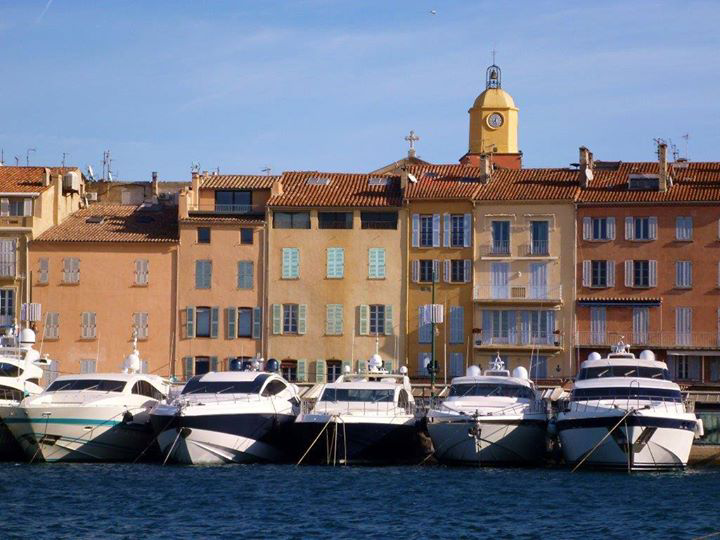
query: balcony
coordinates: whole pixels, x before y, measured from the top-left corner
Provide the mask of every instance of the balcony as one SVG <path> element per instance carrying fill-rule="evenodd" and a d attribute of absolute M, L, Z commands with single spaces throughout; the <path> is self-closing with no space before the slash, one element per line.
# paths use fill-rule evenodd
<path fill-rule="evenodd" d="M 545 240 L 534 240 L 529 244 L 524 246 L 524 255 L 530 257 L 545 257 L 549 256 L 549 241 Z"/>
<path fill-rule="evenodd" d="M 221 204 L 207 203 L 205 204 L 191 205 L 188 209 L 190 213 L 199 214 L 244 215 L 265 215 L 265 205 L 231 204 Z"/>
<path fill-rule="evenodd" d="M 33 225 L 33 216 L 2 216 L 0 219 L 0 229 L 5 228 L 26 228 L 30 229 Z"/>
<path fill-rule="evenodd" d="M 673 331 L 663 332 L 647 332 L 634 335 L 632 331 L 626 333 L 614 332 L 600 332 L 582 331 L 576 333 L 576 345 L 583 347 L 609 347 L 617 344 L 620 340 L 636 348 L 662 348 L 685 349 L 691 350 L 696 349 L 715 349 L 720 348 L 720 337 L 717 332 L 701 332 L 677 333 Z"/>
<path fill-rule="evenodd" d="M 516 304 L 532 304 L 555 305 L 562 304 L 562 286 L 558 284 L 540 286 L 525 284 L 492 285 L 482 284 L 474 286 L 473 295 L 474 301 L 480 303 L 505 304 L 511 305 Z"/>
<path fill-rule="evenodd" d="M 494 336 L 483 337 L 482 332 L 474 334 L 474 346 L 476 350 L 486 350 L 502 352 L 520 351 L 546 353 L 556 353 L 562 351 L 564 346 L 563 336 L 559 333 L 547 334 L 542 334 L 534 336 L 522 335 L 522 332 L 502 337 Z"/>
<path fill-rule="evenodd" d="M 510 241 L 494 241 L 489 245 L 485 245 L 483 251 L 486 256 L 505 257 L 510 256 Z"/>

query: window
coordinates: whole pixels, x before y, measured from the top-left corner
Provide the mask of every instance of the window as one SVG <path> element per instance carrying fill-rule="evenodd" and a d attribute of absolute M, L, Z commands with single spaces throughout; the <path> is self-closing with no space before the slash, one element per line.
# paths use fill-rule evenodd
<path fill-rule="evenodd" d="M 676 218 L 676 240 L 681 241 L 692 241 L 693 235 L 693 218 L 689 216 L 680 216 Z"/>
<path fill-rule="evenodd" d="M 253 337 L 253 308 L 242 307 L 237 309 L 237 337 L 242 338 L 249 338 Z"/>
<path fill-rule="evenodd" d="M 353 229 L 353 212 L 318 212 L 318 229 Z"/>
<path fill-rule="evenodd" d="M 450 216 L 450 247 L 464 247 L 465 239 L 465 216 L 462 214 L 454 214 Z"/>
<path fill-rule="evenodd" d="M 590 312 L 591 340 L 591 344 L 598 345 L 604 345 L 606 340 L 606 308 L 601 306 L 590 307 Z"/>
<path fill-rule="evenodd" d="M 0 325 L 4 326 L 13 325 L 15 318 L 15 289 L 0 289 Z"/>
<path fill-rule="evenodd" d="M 79 262 L 80 262 L 78 258 L 63 258 L 63 283 L 68 284 L 75 284 L 79 283 L 80 274 L 79 271 Z"/>
<path fill-rule="evenodd" d="M 283 320 L 283 334 L 298 334 L 298 304 L 282 304 Z"/>
<path fill-rule="evenodd" d="M 80 373 L 96 373 L 96 359 L 81 359 L 80 362 Z M 121 391 L 124 386 L 124 384 L 120 389 L 114 391 Z"/>
<path fill-rule="evenodd" d="M 212 260 L 197 260 L 195 266 L 196 270 L 195 275 L 195 289 L 210 289 L 212 281 Z"/>
<path fill-rule="evenodd" d="M 418 309 L 418 343 L 424 344 L 425 343 L 431 343 L 432 339 L 432 305 L 428 304 L 426 305 L 420 305 Z"/>
<path fill-rule="evenodd" d="M 148 312 L 137 312 L 133 314 L 133 327 L 136 334 L 138 340 L 144 340 L 148 339 Z"/>
<path fill-rule="evenodd" d="M 326 304 L 326 328 L 325 333 L 328 335 L 343 335 L 343 304 Z"/>
<path fill-rule="evenodd" d="M 332 279 L 339 279 L 344 277 L 344 248 L 327 248 L 326 253 L 326 277 Z"/>
<path fill-rule="evenodd" d="M 583 240 L 594 241 L 608 241 L 615 240 L 615 217 L 588 217 L 583 217 Z"/>
<path fill-rule="evenodd" d="M 33 212 L 33 202 L 31 198 L 0 198 L 0 216 L 15 216 L 19 217 L 24 216 L 32 216 Z"/>
<path fill-rule="evenodd" d="M 254 232 L 252 228 L 240 228 L 240 243 L 244 245 L 253 245 L 253 240 Z"/>
<path fill-rule="evenodd" d="M 397 229 L 398 216 L 398 212 L 361 212 L 361 229 L 390 229 L 394 230 Z"/>
<path fill-rule="evenodd" d="M 383 279 L 386 277 L 385 260 L 385 248 L 369 248 L 368 277 L 370 279 Z"/>
<path fill-rule="evenodd" d="M 377 335 L 385 333 L 385 305 L 369 305 L 370 320 L 370 324 L 369 329 L 370 335 Z"/>
<path fill-rule="evenodd" d="M 537 311 L 531 311 L 527 312 L 529 327 L 529 339 L 526 341 L 533 344 L 544 344 L 548 345 L 554 343 L 555 317 L 555 312 L 547 310 L 539 310 Z"/>
<path fill-rule="evenodd" d="M 607 270 L 607 261 L 592 260 L 592 276 L 591 287 L 608 287 Z"/>
<path fill-rule="evenodd" d="M 96 339 L 96 312 L 82 312 L 82 331 L 81 335 L 83 339 Z"/>
<path fill-rule="evenodd" d="M 650 262 L 647 260 L 637 260 L 633 262 L 633 286 L 638 287 L 650 287 L 649 270 Z"/>
<path fill-rule="evenodd" d="M 0 277 L 7 277 L 14 278 L 16 274 L 16 239 L 0 239 Z"/>
<path fill-rule="evenodd" d="M 633 344 L 638 345 L 644 345 L 648 343 L 649 308 L 645 307 L 635 307 L 633 310 Z"/>
<path fill-rule="evenodd" d="M 266 397 L 270 397 L 279 394 L 284 391 L 288 388 L 286 384 L 282 381 L 278 380 L 271 380 L 265 387 L 262 391 L 262 396 Z"/>
<path fill-rule="evenodd" d="M 419 282 L 432 282 L 433 280 L 434 260 L 419 260 Z"/>
<path fill-rule="evenodd" d="M 451 352 L 450 356 L 449 376 L 454 377 L 462 376 L 464 373 L 464 358 L 463 353 L 459 352 Z"/>
<path fill-rule="evenodd" d="M 342 362 L 339 360 L 328 360 L 326 363 L 326 381 L 329 383 L 335 382 L 336 379 L 341 375 L 342 371 Z"/>
<path fill-rule="evenodd" d="M 464 308 L 461 306 L 451 306 L 449 310 L 449 343 L 454 344 L 460 344 L 464 343 Z"/>
<path fill-rule="evenodd" d="M 135 285 L 142 286 L 148 285 L 149 279 L 149 261 L 146 259 L 136 259 L 135 262 Z"/>
<path fill-rule="evenodd" d="M 509 274 L 510 264 L 503 262 L 495 262 L 491 264 L 492 294 L 492 299 L 502 299 L 509 298 Z"/>
<path fill-rule="evenodd" d="M 676 273 L 675 284 L 676 288 L 692 288 L 692 261 L 676 261 Z"/>
<path fill-rule="evenodd" d="M 501 255 L 505 255 L 510 253 L 510 221 L 492 221 L 492 254 Z"/>
<path fill-rule="evenodd" d="M 147 381 L 141 380 L 136 382 L 132 389 L 132 394 L 143 395 L 149 397 L 156 400 L 160 400 L 164 398 L 163 394 Z"/>
<path fill-rule="evenodd" d="M 211 229 L 208 227 L 197 227 L 197 244 L 209 244 L 211 241 Z"/>
<path fill-rule="evenodd" d="M 454 259 L 449 261 L 450 265 L 450 277 L 449 281 L 452 283 L 463 283 L 467 281 L 466 276 L 466 261 L 461 259 L 459 260 Z"/>
<path fill-rule="evenodd" d="M 547 282 L 548 264 L 546 263 L 529 263 L 530 277 L 530 298 L 535 299 L 544 299 L 548 298 Z"/>
<path fill-rule="evenodd" d="M 279 229 L 310 229 L 310 212 L 275 212 L 273 218 L 273 227 Z"/>
<path fill-rule="evenodd" d="M 646 241 L 654 239 L 655 234 L 652 234 L 651 229 L 656 229 L 656 223 L 653 223 L 654 227 L 651 227 L 651 221 L 656 218 L 644 217 L 636 217 L 634 218 L 630 218 L 632 221 L 632 229 L 628 239 L 639 241 Z"/>
<path fill-rule="evenodd" d="M 59 339 L 59 312 L 47 312 L 45 315 L 45 320 L 44 339 Z"/>
<path fill-rule="evenodd" d="M 282 279 L 297 279 L 299 276 L 299 248 L 282 248 Z"/>
<path fill-rule="evenodd" d="M 38 261 L 38 284 L 47 284 L 49 281 L 49 258 L 39 258 Z"/>
<path fill-rule="evenodd" d="M 280 371 L 283 378 L 290 382 L 297 382 L 298 376 L 297 361 L 291 360 L 286 360 L 281 363 Z"/>
<path fill-rule="evenodd" d="M 675 309 L 676 335 L 676 345 L 684 346 L 688 346 L 692 345 L 692 308 L 688 307 L 681 307 Z"/>
<path fill-rule="evenodd" d="M 211 337 L 211 307 L 197 307 L 195 310 L 195 316 L 196 324 L 195 337 L 204 337 L 208 338 Z"/>
<path fill-rule="evenodd" d="M 510 321 L 511 313 L 514 317 L 514 312 L 495 310 L 490 312 L 491 316 L 490 324 L 492 341 L 494 343 L 510 343 Z"/>
<path fill-rule="evenodd" d="M 252 289 L 254 284 L 254 265 L 253 261 L 239 261 L 238 266 L 237 285 L 238 289 Z"/>
<path fill-rule="evenodd" d="M 531 255 L 545 255 L 549 254 L 549 225 L 548 221 L 531 221 Z"/>
<path fill-rule="evenodd" d="M 215 191 L 215 211 L 221 213 L 250 213 L 252 209 L 252 191 L 230 190 Z"/>
<path fill-rule="evenodd" d="M 194 360 L 194 375 L 200 375 L 205 374 L 211 371 L 211 361 L 210 357 L 204 356 L 197 356 Z"/>
<path fill-rule="evenodd" d="M 607 218 L 592 218 L 592 240 L 609 240 L 608 222 Z"/>
<path fill-rule="evenodd" d="M 434 229 L 433 225 L 434 219 L 434 215 L 420 215 L 420 247 L 432 247 L 433 245 Z"/>

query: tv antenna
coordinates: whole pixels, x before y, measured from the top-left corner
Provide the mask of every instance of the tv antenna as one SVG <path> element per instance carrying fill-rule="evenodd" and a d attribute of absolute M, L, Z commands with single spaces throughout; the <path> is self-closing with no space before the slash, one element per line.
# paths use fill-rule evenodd
<path fill-rule="evenodd" d="M 16 166 L 19 166 L 19 160 L 20 160 L 19 156 L 15 155 L 17 156 L 14 156 L 15 162 L 16 160 Z"/>
<path fill-rule="evenodd" d="M 270 165 L 266 165 L 262 170 L 261 168 L 261 172 L 265 173 L 268 176 L 270 176 L 272 170 Z"/>
<path fill-rule="evenodd" d="M 107 180 L 112 181 L 112 171 L 111 167 L 112 161 L 111 155 L 109 150 L 103 151 L 103 165 L 102 180 L 109 179 Z"/>
<path fill-rule="evenodd" d="M 64 169 L 66 162 L 66 157 L 69 156 L 69 153 L 63 152 L 62 155 L 62 166 Z"/>
<path fill-rule="evenodd" d="M 200 163 L 198 162 L 192 162 L 191 165 L 191 172 L 194 173 L 199 173 L 200 169 Z"/>
<path fill-rule="evenodd" d="M 36 148 L 28 148 L 26 152 L 26 166 L 29 166 L 29 160 L 30 152 L 36 152 Z"/>
<path fill-rule="evenodd" d="M 689 133 L 685 133 L 682 137 L 685 141 L 685 159 L 689 161 L 689 147 L 688 149 L 690 135 Z"/>

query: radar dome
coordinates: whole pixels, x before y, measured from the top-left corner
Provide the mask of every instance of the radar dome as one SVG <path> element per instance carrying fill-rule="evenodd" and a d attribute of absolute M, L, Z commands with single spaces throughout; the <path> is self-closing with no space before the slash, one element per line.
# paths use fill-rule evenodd
<path fill-rule="evenodd" d="M 21 345 L 30 345 L 36 343 L 36 334 L 32 329 L 28 328 L 23 328 L 20 333 L 20 341 Z"/>
<path fill-rule="evenodd" d="M 351 367 L 349 365 L 345 365 L 344 367 L 343 365 L 343 372 L 344 374 L 348 374 L 351 373 Z"/>
<path fill-rule="evenodd" d="M 408 374 L 408 370 L 407 366 L 401 366 L 399 370 L 399 373 L 402 375 L 406 375 Z"/>
<path fill-rule="evenodd" d="M 602 359 L 602 356 L 600 354 L 600 353 L 593 351 L 588 356 L 588 360 L 590 361 L 594 360 L 598 360 Z"/>
<path fill-rule="evenodd" d="M 644 350 L 640 353 L 639 357 L 640 359 L 650 361 L 655 361 L 655 354 L 650 350 Z"/>
<path fill-rule="evenodd" d="M 125 358 L 124 363 L 124 370 L 129 373 L 135 373 L 140 371 L 141 367 L 141 361 L 138 352 L 135 350 Z"/>
<path fill-rule="evenodd" d="M 528 372 L 526 368 L 522 366 L 517 366 L 512 372 L 512 376 L 515 378 L 524 379 L 528 379 Z"/>
<path fill-rule="evenodd" d="M 383 362 L 381 356 L 377 353 L 372 355 L 370 359 L 368 364 L 370 369 L 378 369 L 382 366 Z"/>
<path fill-rule="evenodd" d="M 481 371 L 479 367 L 474 365 L 468 367 L 466 372 L 466 376 L 471 377 L 478 377 L 481 375 Z"/>
<path fill-rule="evenodd" d="M 269 372 L 277 372 L 279 369 L 279 364 L 277 360 L 273 358 L 270 358 L 266 363 L 265 369 Z"/>

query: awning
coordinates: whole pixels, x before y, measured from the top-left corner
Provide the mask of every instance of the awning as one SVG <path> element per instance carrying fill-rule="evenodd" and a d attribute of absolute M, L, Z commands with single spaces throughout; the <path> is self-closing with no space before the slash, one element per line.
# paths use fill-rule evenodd
<path fill-rule="evenodd" d="M 599 306 L 610 307 L 659 307 L 661 304 L 661 298 L 607 298 L 579 297 L 577 301 L 578 306 L 591 307 Z"/>
<path fill-rule="evenodd" d="M 666 354 L 669 356 L 713 356 L 720 357 L 720 350 L 668 350 Z"/>

